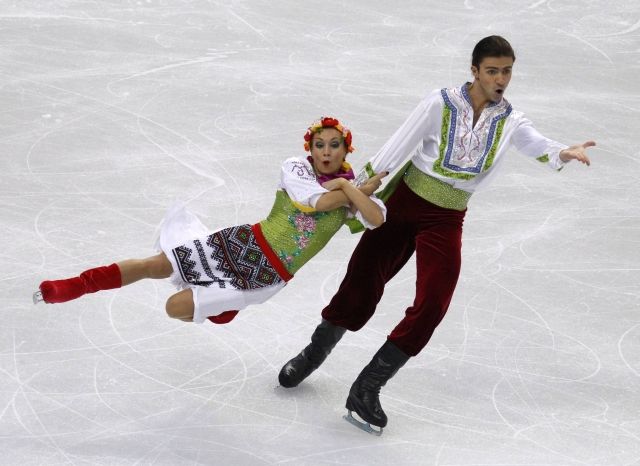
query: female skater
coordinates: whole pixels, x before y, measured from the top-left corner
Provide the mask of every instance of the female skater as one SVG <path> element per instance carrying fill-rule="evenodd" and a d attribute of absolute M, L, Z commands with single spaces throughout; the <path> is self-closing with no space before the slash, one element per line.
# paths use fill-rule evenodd
<path fill-rule="evenodd" d="M 355 177 L 345 155 L 353 151 L 351 131 L 334 118 L 324 117 L 309 127 L 305 135 L 305 150 L 311 153 L 307 158 L 288 158 L 283 164 L 275 202 L 267 218 L 253 225 L 246 224 L 211 232 L 196 217 L 181 206 L 170 209 L 163 221 L 157 247 L 159 254 L 143 259 L 131 259 L 84 271 L 79 276 L 66 279 L 42 282 L 33 297 L 34 302 L 62 303 L 96 291 L 118 288 L 146 278 L 170 278 L 180 291 L 167 299 L 166 311 L 171 318 L 200 323 L 207 319 L 215 323 L 228 323 L 242 309 L 249 305 L 263 303 L 280 290 L 302 266 L 323 248 L 340 227 L 351 219 L 357 219 L 370 229 L 379 226 L 385 221 L 386 211 L 384 204 L 372 195 L 386 173 L 375 176 L 357 189 L 350 181 Z"/>

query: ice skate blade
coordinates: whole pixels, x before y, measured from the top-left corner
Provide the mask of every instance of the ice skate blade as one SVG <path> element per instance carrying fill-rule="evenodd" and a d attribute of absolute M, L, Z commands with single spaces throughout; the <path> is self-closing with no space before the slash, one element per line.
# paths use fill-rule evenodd
<path fill-rule="evenodd" d="M 365 423 L 360 421 L 353 417 L 352 412 L 353 411 L 349 411 L 345 416 L 344 414 L 343 419 L 362 430 L 372 435 L 381 436 L 382 433 L 384 429 L 380 427 L 379 430 L 373 428 L 370 423 Z"/>
<path fill-rule="evenodd" d="M 39 302 L 43 302 L 44 301 L 43 296 L 41 291 L 37 291 L 33 293 L 33 303 L 36 304 Z"/>

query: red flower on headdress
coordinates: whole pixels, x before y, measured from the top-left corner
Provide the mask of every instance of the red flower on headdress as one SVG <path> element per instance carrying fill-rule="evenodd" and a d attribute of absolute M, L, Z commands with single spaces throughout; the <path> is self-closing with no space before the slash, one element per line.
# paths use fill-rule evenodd
<path fill-rule="evenodd" d="M 339 125 L 340 123 L 337 119 L 330 117 L 323 117 L 321 120 L 322 127 L 335 127 Z"/>

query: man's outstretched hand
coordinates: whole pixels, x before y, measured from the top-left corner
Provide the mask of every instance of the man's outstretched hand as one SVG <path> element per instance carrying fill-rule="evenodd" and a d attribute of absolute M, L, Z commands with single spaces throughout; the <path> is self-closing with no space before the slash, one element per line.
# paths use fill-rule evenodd
<path fill-rule="evenodd" d="M 589 166 L 590 164 L 590 160 L 586 153 L 586 149 L 590 147 L 596 146 L 596 141 L 588 141 L 581 144 L 573 145 L 561 151 L 559 154 L 560 159 L 565 163 L 575 159 Z"/>

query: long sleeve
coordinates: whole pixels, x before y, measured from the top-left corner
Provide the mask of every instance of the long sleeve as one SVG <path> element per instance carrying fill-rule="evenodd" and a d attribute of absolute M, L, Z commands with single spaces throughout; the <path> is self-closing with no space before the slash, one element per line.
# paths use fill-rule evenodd
<path fill-rule="evenodd" d="M 292 201 L 298 205 L 302 210 L 314 209 L 318 199 L 322 194 L 330 192 L 317 183 L 316 177 L 311 166 L 307 161 L 293 157 L 288 159 L 282 164 L 281 171 L 280 187 L 287 192 Z"/>
<path fill-rule="evenodd" d="M 286 191 L 294 206 L 303 212 L 309 213 L 314 211 L 317 202 L 320 196 L 329 192 L 318 183 L 311 165 L 308 161 L 293 157 L 284 161 L 281 167 L 281 177 L 279 187 Z M 355 214 L 347 213 L 348 217 L 357 219 L 367 228 L 373 229 L 375 227 L 364 219 L 360 211 L 356 211 Z M 369 197 L 381 210 L 384 218 L 386 219 L 386 206 L 374 194 Z"/>
<path fill-rule="evenodd" d="M 362 184 L 367 178 L 383 171 L 393 172 L 411 155 L 423 139 L 439 129 L 440 125 L 440 118 L 433 118 L 434 107 L 438 107 L 438 114 L 440 114 L 441 103 L 440 90 L 435 90 L 423 99 L 399 128 L 375 155 L 369 161 L 357 177 L 357 185 Z"/>
<path fill-rule="evenodd" d="M 387 209 L 383 201 L 376 197 L 375 195 L 371 195 L 370 198 L 380 209 L 385 222 L 386 221 Z M 363 216 L 361 212 L 358 209 L 355 213 L 355 218 L 360 222 L 361 222 L 364 227 L 369 229 L 373 229 L 377 228 L 377 227 L 368 222 Z M 351 213 L 349 213 L 349 217 L 353 217 Z"/>
<path fill-rule="evenodd" d="M 561 170 L 565 164 L 560 160 L 559 153 L 568 146 L 552 140 L 544 136 L 535 129 L 531 121 L 522 117 L 520 123 L 512 135 L 511 142 L 516 149 L 524 155 L 537 160 L 543 163 L 547 163 L 549 167 L 555 170 Z"/>

